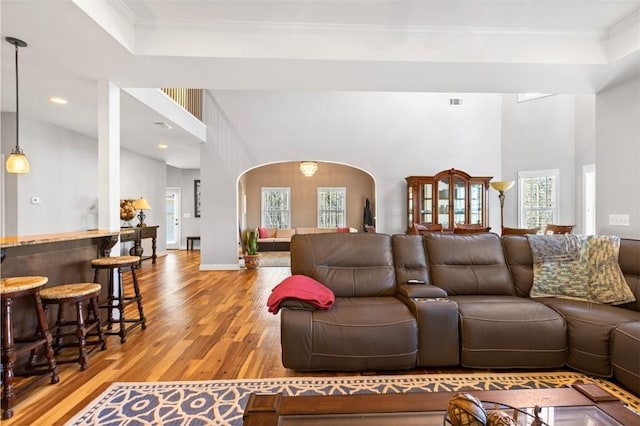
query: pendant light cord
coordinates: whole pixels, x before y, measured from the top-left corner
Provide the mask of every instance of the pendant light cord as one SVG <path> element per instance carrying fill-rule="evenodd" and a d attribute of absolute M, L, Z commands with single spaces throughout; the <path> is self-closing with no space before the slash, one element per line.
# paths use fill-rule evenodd
<path fill-rule="evenodd" d="M 18 74 L 19 76 L 18 69 L 18 50 L 19 48 L 17 42 L 15 45 L 15 56 L 16 78 L 16 150 L 20 152 L 19 143 L 19 79 Z"/>
<path fill-rule="evenodd" d="M 22 40 L 18 39 L 14 37 L 5 37 L 5 40 L 11 44 L 15 46 L 15 68 L 16 72 L 15 79 L 16 94 L 15 92 L 16 102 L 16 146 L 15 151 L 20 154 L 23 154 L 19 146 L 19 47 L 26 47 L 27 43 Z"/>

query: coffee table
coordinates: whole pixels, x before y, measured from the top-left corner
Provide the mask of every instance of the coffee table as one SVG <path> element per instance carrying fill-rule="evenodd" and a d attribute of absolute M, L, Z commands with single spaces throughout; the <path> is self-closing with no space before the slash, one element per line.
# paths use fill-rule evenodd
<path fill-rule="evenodd" d="M 319 425 L 346 426 L 377 425 L 381 426 L 442 425 L 449 400 L 457 392 L 424 393 L 339 395 L 327 396 L 285 396 L 281 394 L 265 394 L 255 393 L 250 396 L 243 417 L 245 426 L 286 426 L 297 425 L 302 426 Z M 602 391 L 596 402 L 574 388 L 551 389 L 486 391 L 473 391 L 469 392 L 482 401 L 496 402 L 523 409 L 536 406 L 542 407 L 541 419 L 555 426 L 564 424 L 571 425 L 595 424 L 600 425 L 640 425 L 640 417 L 626 407 L 617 399 Z M 520 421 L 528 420 L 530 425 L 531 417 L 520 414 Z M 510 409 L 503 409 L 509 413 Z"/>

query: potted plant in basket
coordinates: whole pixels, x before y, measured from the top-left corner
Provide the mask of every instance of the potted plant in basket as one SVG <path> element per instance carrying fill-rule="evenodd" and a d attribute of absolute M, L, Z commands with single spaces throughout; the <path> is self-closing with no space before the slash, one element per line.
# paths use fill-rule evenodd
<path fill-rule="evenodd" d="M 258 229 L 252 230 L 245 230 L 244 255 L 245 267 L 248 269 L 254 269 L 258 268 L 259 264 L 258 243 Z"/>

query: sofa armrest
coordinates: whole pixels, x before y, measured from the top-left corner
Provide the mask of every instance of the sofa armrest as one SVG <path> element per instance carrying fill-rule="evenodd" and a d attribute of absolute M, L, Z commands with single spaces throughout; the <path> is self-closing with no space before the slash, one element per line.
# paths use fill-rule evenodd
<path fill-rule="evenodd" d="M 409 299 L 422 298 L 446 298 L 448 295 L 446 291 L 436 286 L 428 284 L 400 284 L 397 290 L 399 294 Z"/>
<path fill-rule="evenodd" d="M 419 344 L 418 353 L 418 367 L 454 366 L 459 364 L 459 330 L 458 307 L 457 303 L 445 297 L 430 297 L 416 296 L 408 298 L 400 292 L 397 297 L 411 310 L 417 321 L 419 335 L 418 340 Z M 401 287 L 433 287 L 432 294 L 443 294 L 436 290 L 441 290 L 446 295 L 443 290 L 431 285 L 401 285 Z M 413 292 L 418 294 L 418 289 Z"/>
<path fill-rule="evenodd" d="M 307 310 L 312 311 L 319 309 L 312 304 L 308 302 L 298 299 L 292 298 L 284 299 L 279 305 L 281 309 Z"/>

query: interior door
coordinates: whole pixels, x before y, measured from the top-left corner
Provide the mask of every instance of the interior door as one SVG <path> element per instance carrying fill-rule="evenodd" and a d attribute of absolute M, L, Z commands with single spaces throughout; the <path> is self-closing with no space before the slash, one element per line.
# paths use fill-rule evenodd
<path fill-rule="evenodd" d="M 180 237 L 180 199 L 181 197 L 180 188 L 171 187 L 166 189 L 165 205 L 166 217 L 166 249 L 179 249 Z"/>

